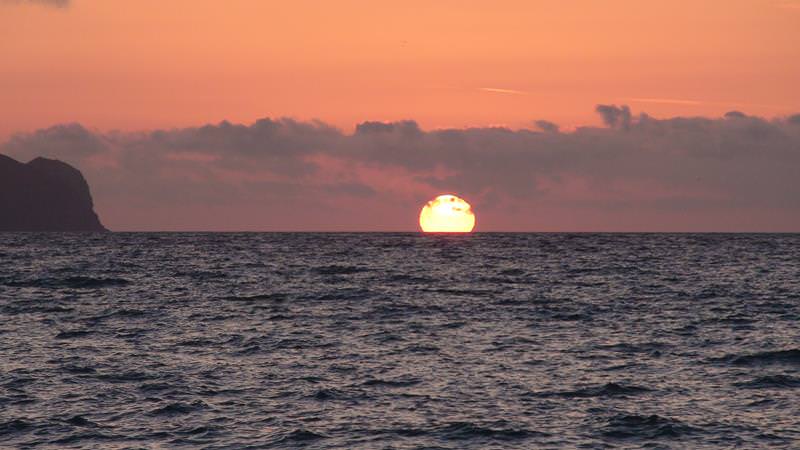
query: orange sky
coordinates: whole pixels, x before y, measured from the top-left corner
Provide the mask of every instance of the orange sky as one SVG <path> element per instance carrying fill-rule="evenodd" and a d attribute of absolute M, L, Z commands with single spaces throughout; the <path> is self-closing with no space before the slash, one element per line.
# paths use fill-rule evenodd
<path fill-rule="evenodd" d="M 321 1 L 272 2 L 259 0 L 73 0 L 64 8 L 0 1 L 0 137 L 64 122 L 79 122 L 91 128 L 128 130 L 195 125 L 223 120 L 247 123 L 261 117 L 319 118 L 349 132 L 355 124 L 364 120 L 415 119 L 425 128 L 500 124 L 524 128 L 543 118 L 568 126 L 600 123 L 592 108 L 598 103 L 625 103 L 656 116 L 687 115 L 717 116 L 732 109 L 769 117 L 800 111 L 800 2 L 787 0 L 627 1 Z"/>

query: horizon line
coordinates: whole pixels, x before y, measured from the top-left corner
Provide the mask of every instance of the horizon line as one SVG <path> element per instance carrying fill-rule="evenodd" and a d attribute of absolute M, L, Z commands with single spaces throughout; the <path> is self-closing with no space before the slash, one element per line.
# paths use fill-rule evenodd
<path fill-rule="evenodd" d="M 663 231 L 624 230 L 620 231 L 585 231 L 568 230 L 562 231 L 504 231 L 500 230 L 461 232 L 434 232 L 412 231 L 374 231 L 308 230 L 225 230 L 107 230 L 105 231 L 0 231 L 0 234 L 132 234 L 194 234 L 198 233 L 215 234 L 408 234 L 452 236 L 482 234 L 800 234 L 800 230 L 794 231 L 727 231 L 701 230 Z"/>

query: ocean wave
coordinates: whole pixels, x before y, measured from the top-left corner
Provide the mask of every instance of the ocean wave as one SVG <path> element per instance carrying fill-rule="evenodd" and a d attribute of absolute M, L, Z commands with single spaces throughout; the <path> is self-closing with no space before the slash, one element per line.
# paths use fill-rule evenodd
<path fill-rule="evenodd" d="M 64 422 L 71 425 L 80 427 L 95 428 L 100 426 L 96 423 L 91 421 L 79 415 L 76 415 L 64 421 Z"/>
<path fill-rule="evenodd" d="M 496 440 L 522 440 L 535 437 L 547 436 L 547 433 L 532 430 L 519 426 L 515 426 L 505 421 L 501 420 L 496 422 L 483 423 L 463 422 L 465 421 L 447 423 L 436 428 L 432 431 L 443 439 L 452 440 L 472 440 L 478 438 L 486 438 Z"/>
<path fill-rule="evenodd" d="M 652 389 L 639 386 L 614 383 L 607 383 L 602 385 L 585 387 L 577 390 L 561 391 L 550 391 L 538 392 L 533 395 L 540 397 L 552 397 L 575 398 L 608 397 L 624 397 L 633 396 L 648 392 L 652 392 Z"/>
<path fill-rule="evenodd" d="M 416 283 L 414 284 L 423 283 L 429 283 L 435 281 L 434 279 L 429 277 L 416 275 L 406 274 L 392 274 L 385 280 L 389 282 L 400 283 Z"/>
<path fill-rule="evenodd" d="M 129 280 L 121 278 L 98 278 L 79 276 L 64 278 L 46 278 L 16 281 L 5 281 L 4 284 L 9 287 L 30 288 L 60 288 L 83 289 L 90 289 L 105 288 L 125 286 L 131 283 Z"/>
<path fill-rule="evenodd" d="M 197 270 L 191 271 L 175 271 L 172 275 L 176 277 L 187 277 L 199 281 L 215 280 L 220 279 L 228 278 L 230 276 L 226 273 L 221 271 Z"/>
<path fill-rule="evenodd" d="M 137 309 L 131 309 L 123 308 L 121 309 L 108 309 L 99 315 L 87 317 L 83 320 L 87 323 L 94 324 L 111 319 L 121 318 L 126 319 L 148 316 L 147 312 Z"/>
<path fill-rule="evenodd" d="M 697 428 L 688 425 L 678 420 L 660 416 L 655 414 L 646 416 L 634 414 L 620 414 L 610 418 L 605 426 L 601 429 L 601 434 L 606 437 L 622 439 L 634 438 L 639 439 L 674 438 L 697 432 Z"/>
<path fill-rule="evenodd" d="M 153 383 L 144 383 L 138 386 L 138 389 L 143 392 L 154 393 L 170 390 L 174 389 L 175 386 L 171 384 L 160 382 L 155 382 Z"/>
<path fill-rule="evenodd" d="M 422 379 L 412 378 L 390 379 L 392 380 L 375 378 L 366 381 L 362 383 L 363 386 L 382 387 L 394 388 L 397 387 L 407 387 L 416 385 L 422 382 Z"/>
<path fill-rule="evenodd" d="M 83 365 L 66 365 L 61 368 L 66 372 L 73 374 L 86 374 L 95 373 L 96 369 L 92 367 Z"/>
<path fill-rule="evenodd" d="M 525 270 L 518 268 L 512 268 L 510 269 L 505 269 L 500 271 L 498 275 L 509 276 L 521 276 L 526 274 Z"/>
<path fill-rule="evenodd" d="M 198 400 L 190 403 L 178 402 L 174 402 L 159 408 L 150 411 L 149 415 L 156 416 L 167 416 L 182 415 L 208 408 L 208 405 L 202 401 Z"/>
<path fill-rule="evenodd" d="M 335 301 L 345 301 L 364 300 L 372 296 L 372 290 L 365 288 L 353 288 L 348 287 L 344 288 L 340 288 L 320 293 L 314 293 L 305 298 L 320 301 L 332 302 Z"/>
<path fill-rule="evenodd" d="M 80 432 L 50 441 L 49 443 L 59 445 L 72 445 L 84 441 L 105 441 L 119 439 L 116 436 L 97 432 Z"/>
<path fill-rule="evenodd" d="M 712 358 L 712 362 L 720 362 L 740 366 L 753 366 L 764 365 L 781 364 L 800 365 L 800 349 L 792 348 L 794 349 L 779 350 L 759 352 L 750 354 L 731 354 L 718 358 Z"/>
<path fill-rule="evenodd" d="M 215 344 L 213 340 L 205 338 L 191 338 L 189 339 L 183 340 L 176 343 L 175 345 L 181 347 L 191 347 L 202 348 L 211 346 Z"/>
<path fill-rule="evenodd" d="M 113 383 L 120 383 L 137 382 L 155 379 L 159 377 L 157 375 L 142 371 L 133 370 L 127 371 L 95 374 L 95 378 L 102 381 Z"/>
<path fill-rule="evenodd" d="M 794 377 L 787 375 L 775 374 L 777 375 L 768 375 L 759 377 L 748 381 L 742 382 L 734 383 L 735 386 L 744 388 L 755 389 L 784 388 L 800 388 L 800 378 Z"/>
<path fill-rule="evenodd" d="M 332 265 L 321 266 L 313 268 L 312 271 L 318 274 L 323 275 L 349 275 L 364 272 L 370 271 L 370 269 L 365 267 L 345 265 L 332 264 Z"/>
<path fill-rule="evenodd" d="M 594 345 L 593 349 L 630 354 L 639 353 L 659 354 L 665 350 L 673 347 L 669 344 L 660 342 L 624 343 Z"/>
<path fill-rule="evenodd" d="M 331 388 L 324 388 L 316 391 L 312 394 L 309 397 L 315 400 L 320 401 L 341 400 L 345 400 L 350 401 L 359 398 L 363 397 L 363 395 L 351 392 L 347 392 L 339 389 Z"/>
<path fill-rule="evenodd" d="M 23 432 L 32 429 L 34 425 L 27 420 L 23 419 L 13 419 L 4 422 L 0 422 L 0 436 L 3 436 Z"/>
<path fill-rule="evenodd" d="M 241 302 L 257 302 L 261 301 L 280 302 L 287 300 L 287 295 L 282 293 L 265 293 L 263 294 L 239 295 L 232 295 L 224 297 L 223 296 L 223 300 Z"/>
<path fill-rule="evenodd" d="M 311 442 L 326 439 L 326 435 L 305 429 L 295 429 L 291 431 L 278 433 L 272 436 L 271 443 L 272 445 L 285 444 L 289 445 L 294 444 L 300 444 L 305 445 Z"/>
<path fill-rule="evenodd" d="M 21 303 L 16 303 L 5 305 L 0 309 L 2 313 L 11 315 L 24 314 L 57 314 L 75 312 L 74 308 L 52 305 L 39 304 L 28 302 L 19 302 Z"/>
<path fill-rule="evenodd" d="M 478 296 L 480 297 L 489 296 L 500 293 L 496 290 L 486 289 L 469 289 L 447 288 L 429 288 L 424 291 L 440 294 L 444 294 L 460 296 Z"/>
<path fill-rule="evenodd" d="M 61 339 L 65 340 L 85 337 L 95 333 L 93 330 L 75 330 L 71 331 L 64 331 L 60 332 L 55 335 L 55 339 Z"/>

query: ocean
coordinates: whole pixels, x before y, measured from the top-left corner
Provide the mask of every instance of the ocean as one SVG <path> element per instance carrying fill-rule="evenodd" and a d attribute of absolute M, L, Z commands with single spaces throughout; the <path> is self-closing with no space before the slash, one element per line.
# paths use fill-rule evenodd
<path fill-rule="evenodd" d="M 800 448 L 800 234 L 585 234 L 479 233 L 464 235 L 426 235 L 414 233 L 160 233 L 41 234 L 0 234 L 0 448 L 197 448 L 220 449 L 279 448 L 457 449 L 544 448 Z"/>

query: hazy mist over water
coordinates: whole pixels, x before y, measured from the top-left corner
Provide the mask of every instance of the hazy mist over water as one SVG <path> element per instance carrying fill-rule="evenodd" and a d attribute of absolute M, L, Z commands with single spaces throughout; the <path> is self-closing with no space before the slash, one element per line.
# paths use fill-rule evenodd
<path fill-rule="evenodd" d="M 367 233 L 22 234 L 0 234 L 0 447 L 63 448 L 642 448 L 798 448 L 800 443 L 800 234 L 503 234 L 442 235 Z"/>

